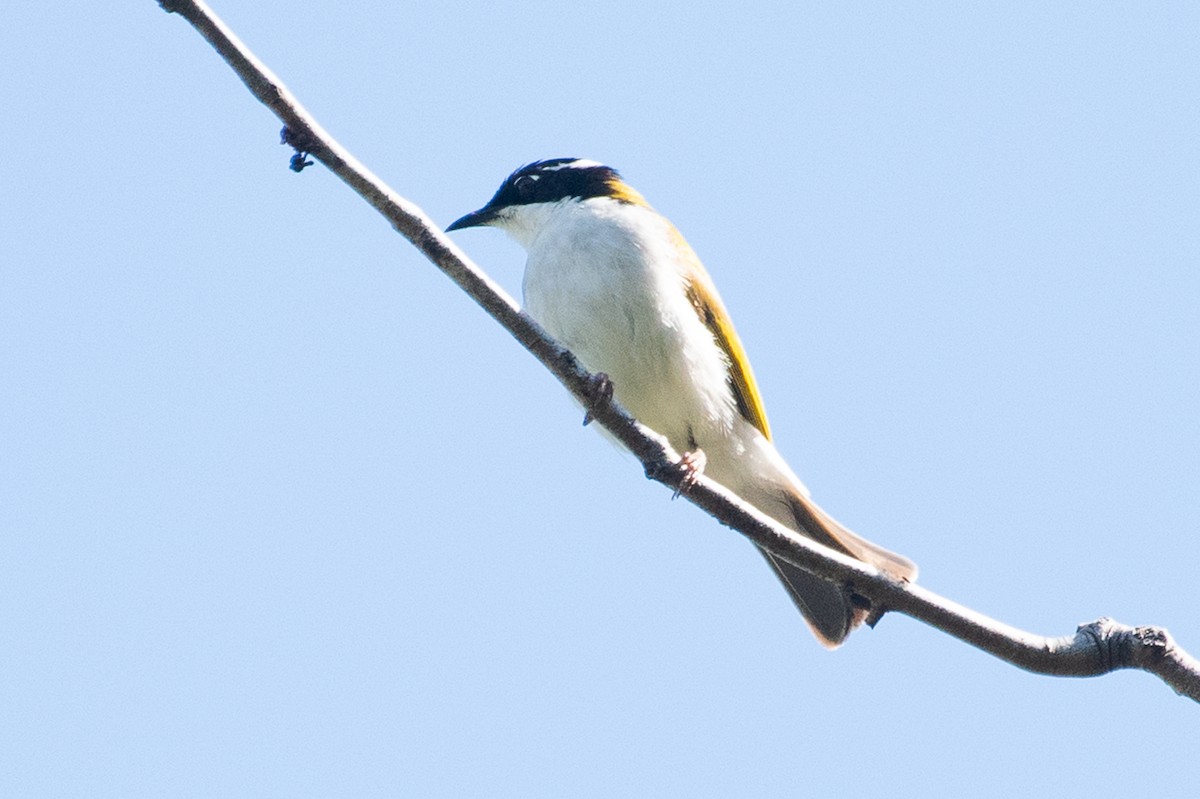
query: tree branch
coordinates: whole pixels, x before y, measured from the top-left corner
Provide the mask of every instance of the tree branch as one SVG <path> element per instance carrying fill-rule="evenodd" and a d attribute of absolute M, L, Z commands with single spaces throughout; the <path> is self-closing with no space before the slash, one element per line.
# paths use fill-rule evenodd
<path fill-rule="evenodd" d="M 298 172 L 309 164 L 306 155 L 321 162 L 382 214 L 394 228 L 456 283 L 545 366 L 588 408 L 589 417 L 599 422 L 641 461 L 648 476 L 678 491 L 687 475 L 677 454 L 660 437 L 641 425 L 596 388 L 597 382 L 570 354 L 519 308 L 518 304 L 460 251 L 416 205 L 395 193 L 331 138 L 280 82 L 201 1 L 191 0 L 157 0 L 164 10 L 183 16 L 212 45 L 256 97 L 284 121 L 284 141 L 297 150 L 291 166 Z M 1200 662 L 1178 647 L 1164 628 L 1152 627 L 1131 628 L 1105 618 L 1079 627 L 1074 634 L 1054 639 L 1031 634 L 993 620 L 916 585 L 895 581 L 866 564 L 819 545 L 775 523 L 710 480 L 702 477 L 686 487 L 686 497 L 725 525 L 731 527 L 771 553 L 806 570 L 851 586 L 881 607 L 911 616 L 1030 672 L 1059 676 L 1095 676 L 1127 667 L 1154 673 L 1180 694 L 1200 703 Z"/>

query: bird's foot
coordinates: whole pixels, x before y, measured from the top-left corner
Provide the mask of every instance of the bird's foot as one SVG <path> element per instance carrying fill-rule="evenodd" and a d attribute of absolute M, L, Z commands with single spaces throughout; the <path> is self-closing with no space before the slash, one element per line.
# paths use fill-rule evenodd
<path fill-rule="evenodd" d="M 672 498 L 675 499 L 682 495 L 686 495 L 694 488 L 703 472 L 707 461 L 706 455 L 702 449 L 697 448 L 683 454 L 676 466 L 682 473 Z"/>
<path fill-rule="evenodd" d="M 598 372 L 591 375 L 585 390 L 583 401 L 585 412 L 582 424 L 587 427 L 594 419 L 593 411 L 610 404 L 614 395 L 614 386 L 608 375 L 602 372 Z"/>

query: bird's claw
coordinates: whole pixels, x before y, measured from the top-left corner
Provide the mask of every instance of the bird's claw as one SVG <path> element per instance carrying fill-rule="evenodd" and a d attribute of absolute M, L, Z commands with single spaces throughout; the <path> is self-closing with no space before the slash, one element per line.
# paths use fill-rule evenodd
<path fill-rule="evenodd" d="M 706 465 L 706 456 L 703 450 L 698 448 L 683 454 L 676 466 L 681 473 L 678 485 L 673 494 L 672 499 L 676 499 L 680 496 L 688 494 L 698 483 Z"/>
<path fill-rule="evenodd" d="M 598 372 L 590 375 L 585 391 L 584 400 L 585 412 L 582 424 L 587 427 L 594 419 L 593 411 L 610 404 L 614 395 L 614 386 L 608 375 L 602 372 Z"/>

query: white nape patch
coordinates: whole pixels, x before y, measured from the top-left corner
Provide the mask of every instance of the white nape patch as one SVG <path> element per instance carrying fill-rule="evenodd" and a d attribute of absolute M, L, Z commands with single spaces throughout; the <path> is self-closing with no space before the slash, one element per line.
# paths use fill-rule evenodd
<path fill-rule="evenodd" d="M 585 159 L 576 159 L 576 160 L 561 164 L 542 168 L 542 171 L 556 171 L 564 169 L 582 169 L 599 167 L 603 167 L 604 165 L 593 160 Z"/>

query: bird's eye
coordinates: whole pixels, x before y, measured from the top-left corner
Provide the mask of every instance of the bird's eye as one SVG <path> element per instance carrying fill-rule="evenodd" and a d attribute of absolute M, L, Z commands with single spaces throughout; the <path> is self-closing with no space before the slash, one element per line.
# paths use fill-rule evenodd
<path fill-rule="evenodd" d="M 533 190 L 537 180 L 536 176 L 528 175 L 522 175 L 515 180 L 513 185 L 517 192 L 523 196 L 528 196 Z"/>

